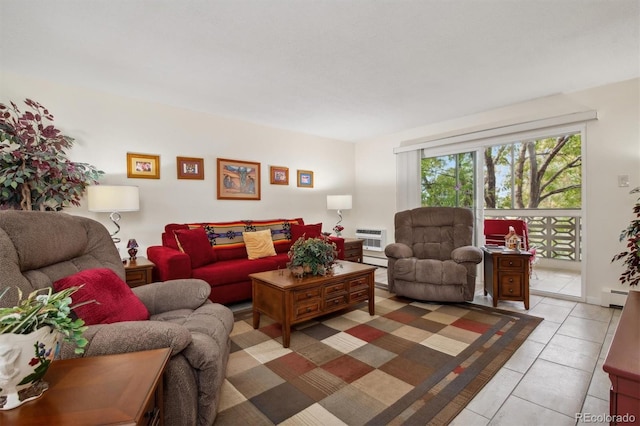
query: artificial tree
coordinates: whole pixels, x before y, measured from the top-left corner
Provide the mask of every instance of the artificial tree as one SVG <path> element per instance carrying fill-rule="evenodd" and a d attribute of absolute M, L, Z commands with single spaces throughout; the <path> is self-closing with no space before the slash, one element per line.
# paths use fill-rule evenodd
<path fill-rule="evenodd" d="M 636 286 L 640 284 L 640 198 L 638 198 L 633 208 L 635 219 L 631 220 L 627 228 L 623 230 L 620 236 L 620 241 L 626 241 L 626 250 L 615 255 L 611 261 L 615 261 L 624 259 L 624 264 L 626 268 L 619 278 L 622 284 L 628 283 L 631 286 Z M 637 187 L 629 193 L 640 193 L 640 187 Z"/>
<path fill-rule="evenodd" d="M 59 210 L 70 205 L 79 206 L 82 195 L 88 184 L 96 183 L 103 172 L 86 163 L 72 162 L 67 159 L 66 150 L 72 147 L 74 139 L 63 134 L 52 125 L 53 116 L 44 106 L 27 98 L 24 102 L 29 109 L 23 113 L 14 102 L 10 102 L 10 106 L 0 103 L 0 209 L 41 210 Z"/>

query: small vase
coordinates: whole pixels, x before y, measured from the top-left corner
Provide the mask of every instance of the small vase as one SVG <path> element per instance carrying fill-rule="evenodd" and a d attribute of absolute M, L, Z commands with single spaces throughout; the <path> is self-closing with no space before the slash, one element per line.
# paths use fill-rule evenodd
<path fill-rule="evenodd" d="M 19 406 L 26 402 L 40 397 L 49 387 L 42 379 L 58 351 L 59 333 L 47 325 L 29 334 L 0 334 L 0 410 L 9 410 Z"/>

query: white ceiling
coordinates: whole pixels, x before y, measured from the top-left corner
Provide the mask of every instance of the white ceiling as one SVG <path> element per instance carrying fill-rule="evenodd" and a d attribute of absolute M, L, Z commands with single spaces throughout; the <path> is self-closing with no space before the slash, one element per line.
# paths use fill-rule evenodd
<path fill-rule="evenodd" d="M 556 93 L 569 92 L 640 76 L 640 0 L 244 0 L 0 0 L 0 70 L 136 98 L 341 140 L 355 140 L 437 122 Z"/>

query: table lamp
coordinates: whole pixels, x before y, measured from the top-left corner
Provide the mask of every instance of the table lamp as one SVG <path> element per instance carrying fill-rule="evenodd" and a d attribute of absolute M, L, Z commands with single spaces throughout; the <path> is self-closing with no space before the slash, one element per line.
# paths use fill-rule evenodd
<path fill-rule="evenodd" d="M 114 236 L 120 231 L 120 227 L 118 223 L 121 217 L 120 212 L 135 211 L 139 211 L 139 189 L 137 186 L 115 185 L 92 185 L 87 187 L 88 203 L 88 210 L 92 212 L 110 212 L 110 218 L 116 226 L 116 230 L 111 235 L 112 239 L 114 243 L 118 243 L 122 240 Z"/>
<path fill-rule="evenodd" d="M 348 210 L 352 208 L 352 195 L 327 195 L 327 209 L 332 210 L 336 210 L 339 217 L 339 220 L 333 228 L 337 236 L 341 236 L 341 231 L 345 228 L 340 225 L 342 221 L 342 210 Z"/>
<path fill-rule="evenodd" d="M 136 240 L 134 239 L 129 239 L 127 245 L 128 250 L 129 258 L 132 261 L 136 260 L 137 250 L 139 246 Z"/>

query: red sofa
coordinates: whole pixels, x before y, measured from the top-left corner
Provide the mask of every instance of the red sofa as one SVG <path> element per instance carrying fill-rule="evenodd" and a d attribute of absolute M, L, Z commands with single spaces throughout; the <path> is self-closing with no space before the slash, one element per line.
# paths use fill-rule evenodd
<path fill-rule="evenodd" d="M 305 225 L 302 218 L 252 221 L 188 223 L 166 225 L 162 237 L 162 246 L 152 246 L 147 248 L 147 257 L 155 264 L 154 273 L 154 281 L 163 281 L 182 278 L 198 278 L 207 282 L 211 287 L 210 299 L 214 302 L 226 304 L 252 299 L 251 281 L 248 274 L 264 271 L 285 268 L 289 259 L 287 253 L 293 242 L 304 234 L 307 238 L 320 236 L 322 224 Z M 243 232 L 259 231 L 270 229 L 276 255 L 250 260 L 243 239 Z M 337 246 L 339 259 L 344 259 L 344 239 L 336 237 L 329 237 Z"/>

